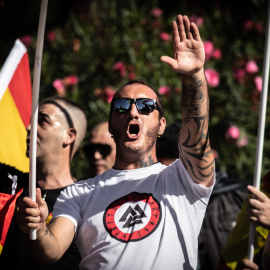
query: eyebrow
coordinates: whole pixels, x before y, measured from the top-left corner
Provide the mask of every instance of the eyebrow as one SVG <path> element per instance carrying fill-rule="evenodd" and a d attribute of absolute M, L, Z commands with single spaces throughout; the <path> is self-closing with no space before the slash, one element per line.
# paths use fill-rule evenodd
<path fill-rule="evenodd" d="M 39 111 L 38 113 L 38 117 L 40 117 L 41 116 L 47 118 L 45 119 L 50 119 L 50 116 L 47 114 L 43 113 Z"/>

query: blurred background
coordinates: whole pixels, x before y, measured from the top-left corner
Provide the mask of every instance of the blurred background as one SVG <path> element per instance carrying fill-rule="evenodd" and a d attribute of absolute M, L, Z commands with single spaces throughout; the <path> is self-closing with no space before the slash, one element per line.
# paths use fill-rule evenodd
<path fill-rule="evenodd" d="M 161 55 L 172 56 L 171 35 L 171 24 L 178 14 L 186 14 L 196 23 L 199 28 L 206 52 L 205 71 L 209 86 L 210 104 L 210 141 L 215 154 L 217 171 L 224 171 L 233 176 L 253 182 L 255 162 L 262 79 L 267 13 L 267 0 L 249 0 L 237 5 L 235 1 L 199 1 L 123 0 L 114 1 L 108 0 L 50 0 L 48 6 L 41 75 L 40 99 L 57 94 L 71 99 L 79 103 L 86 112 L 88 119 L 88 133 L 95 124 L 108 119 L 110 101 L 115 91 L 126 82 L 133 79 L 144 79 L 149 83 L 162 95 L 165 105 L 167 125 L 181 121 L 181 94 L 182 88 L 180 78 L 159 60 Z M 37 32 L 41 1 L 33 0 L 24 1 L 18 0 L 0 0 L 0 69 L 18 37 L 24 43 L 28 51 L 31 72 L 33 77 Z M 89 178 L 89 171 L 85 155 L 81 148 L 75 156 L 72 166 L 72 174 L 79 179 Z M 270 169 L 270 109 L 268 103 L 263 154 L 262 176 Z"/>

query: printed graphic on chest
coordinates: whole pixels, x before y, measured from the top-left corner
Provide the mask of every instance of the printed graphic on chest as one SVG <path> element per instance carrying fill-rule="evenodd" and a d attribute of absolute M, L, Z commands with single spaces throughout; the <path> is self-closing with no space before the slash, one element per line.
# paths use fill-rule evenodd
<path fill-rule="evenodd" d="M 152 194 L 141 193 L 133 192 L 115 201 L 109 205 L 105 211 L 103 219 L 104 225 L 109 234 L 114 238 L 122 242 L 137 241 L 147 237 L 156 230 L 159 224 L 161 219 L 161 210 L 159 202 L 154 198 Z"/>

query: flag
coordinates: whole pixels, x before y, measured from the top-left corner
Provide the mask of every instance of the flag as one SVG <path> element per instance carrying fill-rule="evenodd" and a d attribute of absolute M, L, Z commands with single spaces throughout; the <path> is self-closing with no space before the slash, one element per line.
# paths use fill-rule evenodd
<path fill-rule="evenodd" d="M 29 172 L 29 160 L 26 156 L 26 137 L 27 135 L 26 128 L 30 123 L 31 112 L 32 94 L 30 70 L 28 55 L 25 47 L 21 41 L 17 39 L 11 51 L 0 72 L 0 131 L 1 129 L 0 138 L 0 162 L 14 167 L 23 172 Z"/>
<path fill-rule="evenodd" d="M 16 201 L 20 194 L 22 193 L 23 189 L 22 189 L 14 195 L 7 194 L 1 193 L 0 200 L 0 221 L 1 219 L 0 226 L 0 255 L 2 252 L 3 248 L 7 234 L 12 218 L 14 213 L 14 209 Z"/>

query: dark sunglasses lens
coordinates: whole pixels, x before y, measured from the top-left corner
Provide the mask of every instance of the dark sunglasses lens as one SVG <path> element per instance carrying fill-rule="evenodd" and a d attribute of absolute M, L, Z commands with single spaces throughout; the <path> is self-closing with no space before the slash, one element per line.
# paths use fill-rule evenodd
<path fill-rule="evenodd" d="M 89 145 L 85 147 L 85 151 L 87 155 L 92 156 L 94 156 L 95 152 L 97 151 L 101 154 L 103 158 L 107 157 L 111 152 L 111 150 L 112 150 L 110 145 L 102 144 L 89 144 Z"/>
<path fill-rule="evenodd" d="M 155 106 L 154 100 L 150 99 L 137 99 L 136 102 L 137 107 L 139 112 L 144 113 L 149 113 L 153 111 Z"/>
<path fill-rule="evenodd" d="M 123 113 L 127 111 L 128 109 L 129 111 L 130 105 L 130 100 L 126 99 L 122 99 L 123 98 L 119 99 L 115 99 L 113 106 L 114 106 L 114 110 L 118 112 Z"/>

